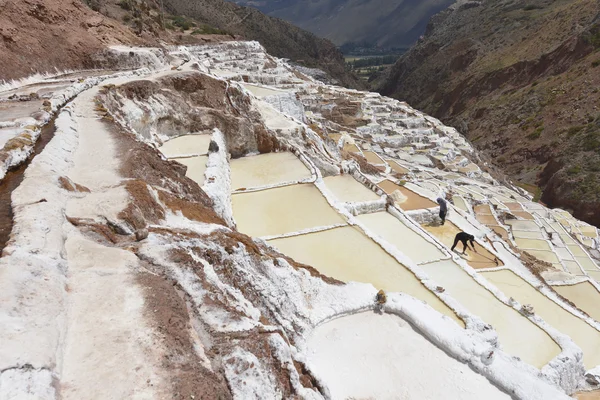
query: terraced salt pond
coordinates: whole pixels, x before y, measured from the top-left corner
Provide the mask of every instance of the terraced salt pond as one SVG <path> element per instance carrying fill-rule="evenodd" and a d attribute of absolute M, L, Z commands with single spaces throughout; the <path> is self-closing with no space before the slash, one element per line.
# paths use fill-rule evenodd
<path fill-rule="evenodd" d="M 280 152 L 278 153 L 270 153 L 234 159 L 230 161 L 231 175 L 231 187 L 233 191 L 244 189 L 274 185 L 295 182 L 311 178 L 312 174 L 308 169 L 293 153 L 287 152 Z"/>
<path fill-rule="evenodd" d="M 344 282 L 354 281 L 359 282 L 371 283 L 378 289 L 394 292 L 403 292 L 424 301 L 438 311 L 450 317 L 460 324 L 464 326 L 452 310 L 422 284 L 415 275 L 399 263 L 376 243 L 367 237 L 356 227 L 347 226 L 314 233 L 272 240 L 268 242 L 285 254 L 300 262 L 310 265 L 318 269 L 321 273 Z"/>
<path fill-rule="evenodd" d="M 327 188 L 331 191 L 338 200 L 344 202 L 362 202 L 379 200 L 380 198 L 377 194 L 367 188 L 349 175 L 340 175 L 327 177 L 323 179 Z"/>
<path fill-rule="evenodd" d="M 585 281 L 580 283 L 572 285 L 559 285 L 553 286 L 553 289 L 561 295 L 576 305 L 577 307 L 585 312 L 597 321 L 600 321 L 600 293 L 590 282 Z"/>
<path fill-rule="evenodd" d="M 494 386 L 482 376 L 474 372 L 466 365 L 450 357 L 443 351 L 430 342 L 402 318 L 387 314 L 361 313 L 336 319 L 317 327 L 309 338 L 306 345 L 307 364 L 327 385 L 333 399 L 437 399 L 441 398 L 461 400 L 510 400 L 509 396 Z"/>
<path fill-rule="evenodd" d="M 165 157 L 170 158 L 183 157 L 188 156 L 203 155 L 207 154 L 211 139 L 211 135 L 197 135 L 192 134 L 188 135 L 180 136 L 169 140 L 162 145 L 159 149 Z"/>
<path fill-rule="evenodd" d="M 389 180 L 384 180 L 377 185 L 387 193 L 387 194 L 391 194 L 397 190 L 401 192 L 404 197 L 406 197 L 405 201 L 398 203 L 399 207 L 406 211 L 421 209 L 433 208 L 438 206 L 438 204 L 430 200 L 425 197 L 421 196 L 414 192 Z"/>
<path fill-rule="evenodd" d="M 482 272 L 482 275 L 501 290 L 504 294 L 513 298 L 521 304 L 529 304 L 533 306 L 534 312 L 542 318 L 549 324 L 558 330 L 570 336 L 577 345 L 582 348 L 584 355 L 584 364 L 587 369 L 591 369 L 600 364 L 600 332 L 579 318 L 575 316 L 547 297 L 538 291 L 532 286 L 510 270 L 499 270 L 501 271 Z M 536 340 L 529 343 L 537 343 Z"/>
<path fill-rule="evenodd" d="M 206 170 L 206 164 L 208 160 L 208 156 L 195 156 L 197 157 L 177 158 L 172 159 L 186 166 L 187 166 L 186 176 L 195 181 L 201 187 L 204 183 L 204 174 Z"/>
<path fill-rule="evenodd" d="M 311 184 L 299 184 L 254 192 L 236 194 L 232 195 L 232 207 L 238 230 L 251 236 L 259 237 L 280 235 L 292 232 L 296 232 L 311 228 L 345 223 L 344 219 L 330 206 L 317 188 Z"/>
<path fill-rule="evenodd" d="M 476 269 L 493 268 L 504 265 L 499 259 L 495 263 L 496 257 L 492 253 L 477 243 L 475 243 L 477 253 L 467 249 L 465 258 L 471 267 Z M 434 236 L 444 244 L 449 249 L 452 247 L 456 234 L 462 231 L 458 227 L 447 220 L 444 225 L 423 225 L 423 228 Z M 458 242 L 455 251 L 463 252 L 463 246 L 462 242 Z"/>
<path fill-rule="evenodd" d="M 411 260 L 417 263 L 430 262 L 448 257 L 432 243 L 407 226 L 395 217 L 386 212 L 377 212 L 379 213 L 363 214 L 356 218 L 367 227 L 372 232 L 380 236 L 385 240 L 396 247 L 399 251 L 411 258 Z"/>
<path fill-rule="evenodd" d="M 420 266 L 427 274 L 431 278 L 444 288 L 451 296 L 457 300 L 473 314 L 478 316 L 487 323 L 493 326 L 498 333 L 501 346 L 510 354 L 518 357 L 539 369 L 560 353 L 560 348 L 547 333 L 517 312 L 500 301 L 490 292 L 478 283 L 459 266 L 450 260 L 426 264 Z"/>

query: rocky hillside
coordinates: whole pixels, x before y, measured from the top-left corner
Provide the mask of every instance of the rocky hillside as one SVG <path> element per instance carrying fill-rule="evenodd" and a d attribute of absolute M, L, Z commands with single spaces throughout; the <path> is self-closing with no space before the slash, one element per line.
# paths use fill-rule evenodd
<path fill-rule="evenodd" d="M 400 98 L 458 128 L 498 166 L 503 168 L 514 179 L 540 188 L 529 187 L 548 205 L 574 210 L 575 216 L 600 226 L 600 178 L 600 122 L 598 106 L 600 98 L 600 4 L 595 0 L 565 1 L 532 0 L 525 2 L 485 0 L 465 2 L 435 16 L 428 27 L 425 37 L 397 62 L 384 82 L 378 85 L 381 93 Z"/>
<path fill-rule="evenodd" d="M 256 7 L 266 14 L 284 19 L 319 36 L 329 39 L 339 46 L 351 43 L 388 48 L 408 48 L 415 42 L 424 31 L 428 21 L 431 16 L 452 4 L 454 0 L 371 0 L 367 1 L 359 0 L 322 0 L 309 2 L 294 0 L 265 0 L 261 1 L 249 0 L 236 0 L 237 3 Z"/>
<path fill-rule="evenodd" d="M 110 44 L 144 44 L 143 40 L 121 24 L 92 10 L 80 1 L 36 0 L 23 1 L 19 0 L 0 0 L 0 81 L 18 78 L 37 72 L 44 72 L 57 68 L 61 69 L 80 68 L 91 54 Z"/>

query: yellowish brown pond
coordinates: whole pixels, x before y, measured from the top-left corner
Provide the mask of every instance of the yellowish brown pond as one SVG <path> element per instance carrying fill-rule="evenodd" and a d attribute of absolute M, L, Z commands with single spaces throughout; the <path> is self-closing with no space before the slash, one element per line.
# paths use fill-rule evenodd
<path fill-rule="evenodd" d="M 534 312 L 551 325 L 558 330 L 570 336 L 577 345 L 583 349 L 584 355 L 584 365 L 588 370 L 600 364 L 600 332 L 592 327 L 545 296 L 524 280 L 509 270 L 500 270 L 502 271 L 482 272 L 482 275 L 500 289 L 504 294 L 513 298 L 521 304 L 528 304 L 533 306 Z M 529 343 L 537 343 L 533 341 Z"/>
<path fill-rule="evenodd" d="M 173 158 L 178 156 L 207 154 L 212 135 L 186 135 L 171 139 L 163 144 L 159 149 L 164 156 L 168 158 Z"/>
<path fill-rule="evenodd" d="M 553 289 L 561 295 L 566 298 L 597 321 L 600 321 L 600 293 L 588 280 L 580 283 L 572 285 L 567 285 L 553 286 Z"/>
<path fill-rule="evenodd" d="M 411 258 L 412 262 L 419 263 L 428 262 L 441 259 L 446 257 L 443 252 L 420 235 L 405 225 L 395 217 L 386 212 L 380 212 L 378 213 L 366 214 L 358 216 L 357 219 L 366 226 L 369 230 L 378 235 L 388 242 L 393 245 L 401 252 Z"/>
<path fill-rule="evenodd" d="M 234 216 L 238 229 L 242 232 L 255 237 L 279 235 L 315 227 L 345 223 L 344 219 L 330 206 L 317 188 L 311 184 L 301 184 L 249 193 L 232 194 L 232 203 Z"/>
<path fill-rule="evenodd" d="M 186 176 L 198 183 L 201 187 L 204 183 L 204 174 L 206 170 L 206 164 L 208 160 L 208 156 L 195 156 L 197 157 L 179 158 L 172 159 L 182 164 L 187 166 Z"/>
<path fill-rule="evenodd" d="M 484 321 L 493 326 L 498 333 L 501 344 L 507 353 L 518 357 L 539 369 L 560 353 L 560 348 L 547 333 L 517 312 L 500 301 L 490 292 L 478 283 L 453 261 L 449 260 L 429 264 L 425 264 L 421 266 L 428 276 L 445 288 L 448 293 L 472 313 L 481 317 Z"/>
<path fill-rule="evenodd" d="M 346 202 L 359 202 L 379 200 L 381 198 L 377 194 L 366 187 L 351 176 L 352 175 L 344 175 L 332 176 L 324 178 L 325 185 L 334 195 L 339 201 Z"/>
<path fill-rule="evenodd" d="M 384 180 L 377 185 L 388 194 L 392 194 L 395 190 L 399 190 L 407 199 L 403 202 L 398 204 L 399 207 L 406 211 L 430 208 L 438 206 L 438 204 L 402 186 L 400 186 L 388 180 Z"/>
<path fill-rule="evenodd" d="M 300 181 L 311 177 L 311 173 L 308 169 L 293 153 L 287 152 L 280 152 L 278 153 L 270 153 L 240 158 L 231 160 L 230 164 L 231 170 L 231 186 L 232 190 L 238 190 L 242 188 L 251 188 Z"/>
<path fill-rule="evenodd" d="M 272 240 L 268 242 L 285 254 L 300 262 L 314 267 L 324 274 L 344 282 L 352 281 L 370 283 L 378 289 L 394 292 L 403 292 L 424 301 L 440 312 L 450 317 L 460 324 L 464 326 L 452 310 L 422 284 L 415 275 L 398 262 L 373 241 L 357 228 L 348 226 L 314 233 Z"/>

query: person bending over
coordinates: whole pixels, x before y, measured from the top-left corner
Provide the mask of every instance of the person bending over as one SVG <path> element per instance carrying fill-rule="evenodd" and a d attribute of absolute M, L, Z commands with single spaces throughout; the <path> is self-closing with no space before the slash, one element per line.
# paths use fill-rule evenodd
<path fill-rule="evenodd" d="M 477 252 L 474 245 L 474 241 L 475 237 L 465 232 L 459 232 L 455 237 L 453 245 L 450 251 L 454 251 L 454 249 L 457 245 L 459 241 L 463 243 L 464 248 L 462 254 L 466 254 L 466 250 L 468 247 L 468 243 L 469 241 L 474 252 Z"/>

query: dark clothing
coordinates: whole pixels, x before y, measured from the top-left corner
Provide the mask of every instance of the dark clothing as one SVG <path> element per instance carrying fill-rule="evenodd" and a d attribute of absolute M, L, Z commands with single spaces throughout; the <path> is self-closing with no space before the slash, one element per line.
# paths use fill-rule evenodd
<path fill-rule="evenodd" d="M 460 240 L 463 244 L 464 248 L 463 253 L 467 250 L 467 245 L 468 240 L 473 248 L 474 248 L 474 236 L 466 233 L 464 232 L 459 232 L 455 237 L 453 245 L 451 249 L 452 252 Z"/>
<path fill-rule="evenodd" d="M 437 202 L 440 206 L 440 209 L 439 216 L 442 222 L 440 223 L 443 225 L 444 225 L 446 216 L 447 214 L 447 204 L 445 200 L 441 198 L 437 198 Z"/>

